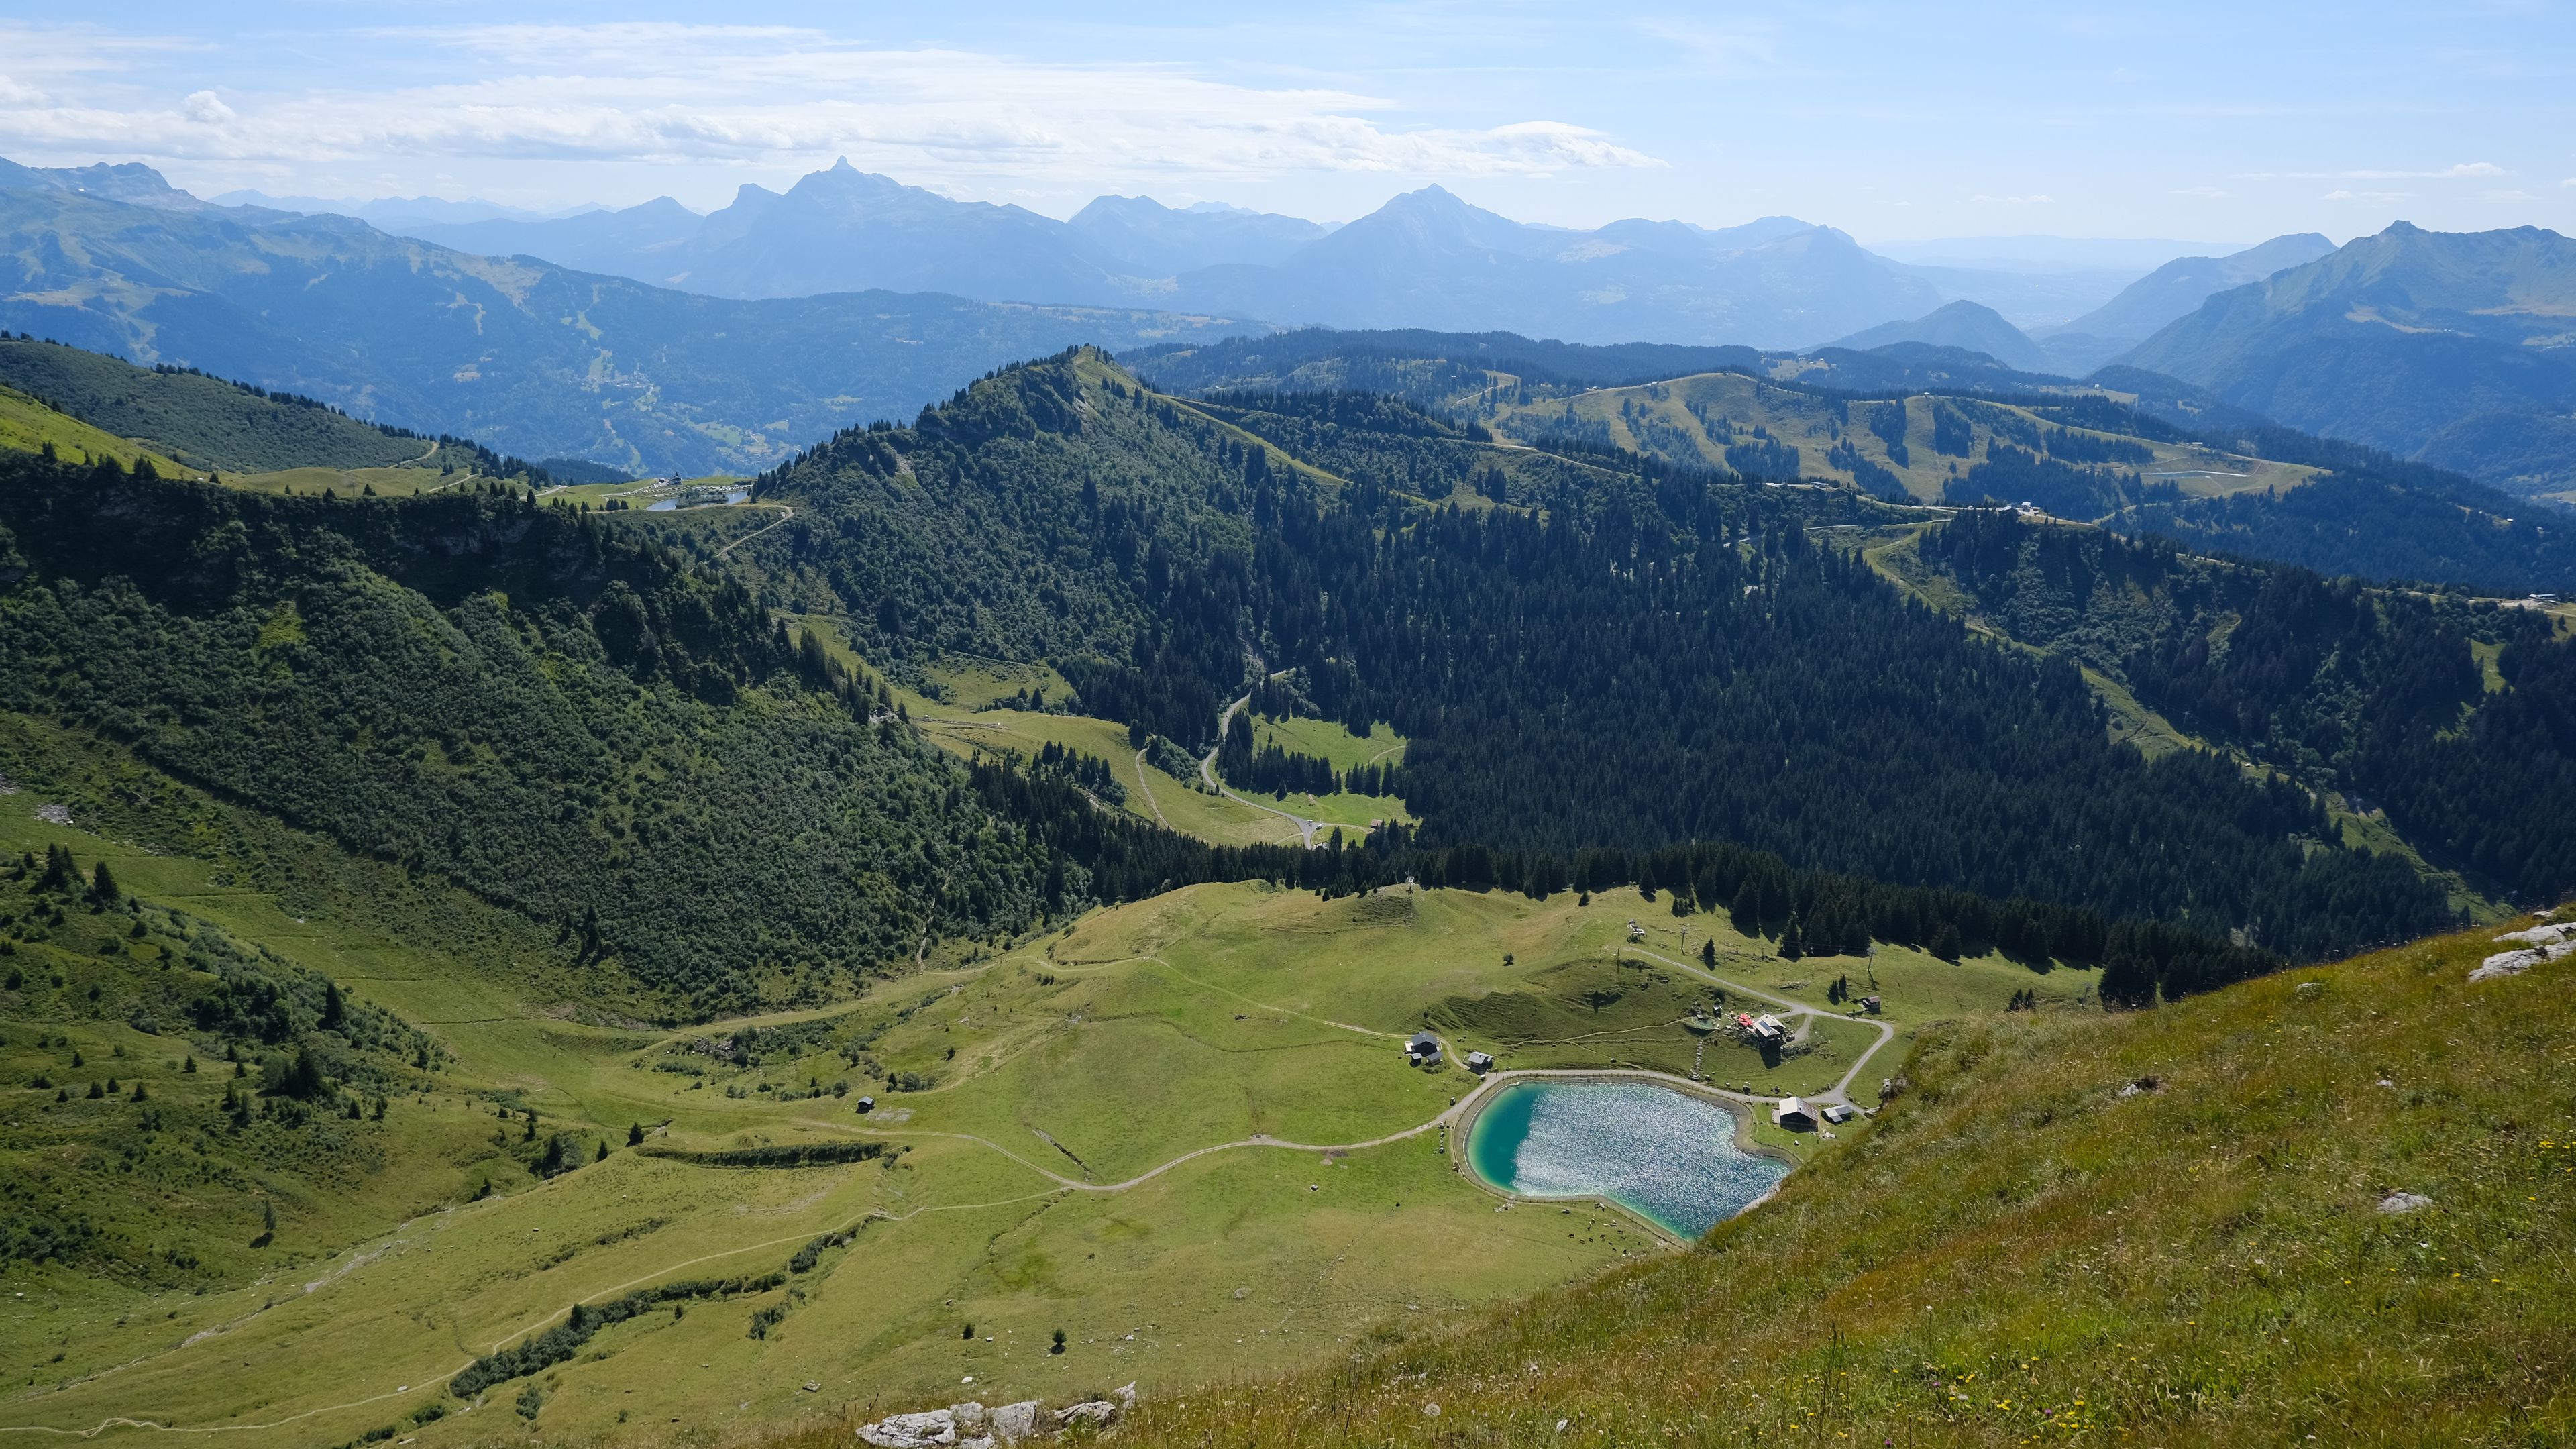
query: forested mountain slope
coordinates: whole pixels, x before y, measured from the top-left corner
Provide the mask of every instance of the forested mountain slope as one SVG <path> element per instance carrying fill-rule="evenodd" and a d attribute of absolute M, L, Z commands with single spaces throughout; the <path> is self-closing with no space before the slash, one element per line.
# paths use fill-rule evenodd
<path fill-rule="evenodd" d="M 1564 349 L 1548 352 L 1519 338 L 1303 332 L 1141 354 L 1147 374 L 1203 396 L 1231 390 L 1322 392 L 1358 388 L 1394 393 L 1443 417 L 1544 447 L 1611 450 L 1748 476 L 1842 481 L 1883 497 L 1949 504 L 2030 503 L 2056 516 L 2183 538 L 2201 547 L 2370 577 L 2466 583 L 2509 593 L 2576 589 L 2576 527 L 2554 527 L 2540 507 L 2439 468 L 2267 423 L 2170 379 L 2132 369 L 2108 369 L 2093 387 L 1953 364 L 1969 355 L 1907 343 L 1864 353 L 1830 349 L 1811 357 L 1701 356 L 1684 349 Z"/>
<path fill-rule="evenodd" d="M 511 495 L 447 496 L 401 503 L 276 499 L 45 463 L 0 457 L 0 706 L 100 730 L 169 772 L 417 871 L 445 877 L 554 928 L 566 958 L 617 958 L 638 980 L 691 1007 L 820 993 L 844 973 L 911 952 L 924 933 L 969 934 L 1024 925 L 1080 892 L 1045 847 L 995 822 L 954 766 L 901 731 L 873 729 L 839 696 L 801 684 L 788 642 L 738 582 L 693 572 L 653 543 Z"/>
<path fill-rule="evenodd" d="M 2547 900 L 2576 887 L 2576 749 L 2576 639 L 2554 615 L 2449 594 L 2370 589 L 2292 567 L 2233 564 L 2185 554 L 2164 540 L 2131 541 L 2106 532 L 2026 524 L 2009 516 L 1975 513 L 1923 534 L 1914 551 L 1923 564 L 1953 580 L 1988 625 L 2107 672 L 2185 731 L 2239 749 L 2318 789 L 2338 790 L 2386 814 L 2426 854 L 2519 901 Z"/>
<path fill-rule="evenodd" d="M 851 432 L 762 481 L 763 497 L 801 500 L 812 511 L 745 548 L 778 587 L 844 611 L 869 657 L 899 660 L 936 647 L 1053 661 L 1080 691 L 1080 708 L 1197 746 L 1211 743 L 1219 705 L 1249 687 L 1253 667 L 1294 670 L 1312 707 L 1330 719 L 1391 721 L 1411 741 L 1400 785 L 1425 842 L 1553 851 L 1716 838 L 1779 852 L 1790 862 L 1912 884 L 2024 895 L 2174 921 L 2309 955 L 2440 926 L 2443 895 L 2399 859 L 2341 848 L 2304 792 L 2248 783 L 2222 762 L 2186 755 L 2151 764 L 2106 740 L 2098 707 L 2071 667 L 2031 662 L 1912 605 L 1867 569 L 1810 545 L 1806 527 L 1906 517 L 1845 490 L 1743 486 L 1707 469 L 1652 478 L 1595 463 L 1538 481 L 1512 469 L 1549 456 L 1480 442 L 1406 407 L 1235 398 L 1199 407 L 1148 394 L 1095 354 L 1075 353 L 998 373 L 910 428 Z M 1441 453 L 1479 453 L 1505 474 L 1502 502 L 1470 490 L 1442 510 L 1423 495 L 1451 469 L 1384 465 Z"/>

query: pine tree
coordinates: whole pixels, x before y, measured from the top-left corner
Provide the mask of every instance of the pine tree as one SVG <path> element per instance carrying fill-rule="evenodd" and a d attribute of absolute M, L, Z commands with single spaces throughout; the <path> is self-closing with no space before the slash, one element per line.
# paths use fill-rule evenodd
<path fill-rule="evenodd" d="M 1759 889 L 1749 874 L 1741 885 L 1729 909 L 1730 923 L 1739 934 L 1749 938 L 1760 934 L 1761 899 Z"/>
<path fill-rule="evenodd" d="M 72 889 L 79 879 L 74 859 L 68 848 L 58 843 L 49 843 L 46 849 L 45 871 L 36 889 L 41 892 L 66 892 Z"/>
<path fill-rule="evenodd" d="M 90 893 L 93 900 L 102 904 L 113 904 L 121 899 L 122 894 L 106 861 L 100 860 L 93 869 Z"/>
<path fill-rule="evenodd" d="M 641 1145 L 645 1139 L 644 1131 L 639 1122 L 630 1124 L 630 1128 L 627 1137 L 627 1145 L 633 1147 Z"/>
<path fill-rule="evenodd" d="M 323 1029 L 336 1029 L 345 1023 L 345 1004 L 341 993 L 335 982 L 326 981 L 325 1001 L 319 1024 Z"/>
<path fill-rule="evenodd" d="M 295 1061 L 286 1074 L 286 1080 L 281 1085 L 282 1094 L 301 1101 L 310 1101 L 323 1095 L 325 1090 L 324 1078 L 318 1061 L 309 1046 L 300 1049 Z"/>

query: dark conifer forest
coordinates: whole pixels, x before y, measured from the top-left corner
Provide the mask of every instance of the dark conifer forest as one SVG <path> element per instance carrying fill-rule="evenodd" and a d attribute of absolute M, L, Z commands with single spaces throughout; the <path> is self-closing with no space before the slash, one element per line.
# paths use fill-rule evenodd
<path fill-rule="evenodd" d="M 2003 649 L 1913 602 L 1811 530 L 1909 517 L 1844 491 L 1750 486 L 1665 467 L 1658 478 L 1600 468 L 1558 507 L 1496 510 L 1353 479 L 1242 443 L 1331 429 L 1340 459 L 1427 441 L 1481 447 L 1420 410 L 1336 395 L 1287 404 L 1237 394 L 1207 409 L 1146 394 L 1099 364 L 1072 355 L 1005 371 L 907 429 L 846 435 L 763 485 L 819 504 L 811 531 L 783 530 L 770 567 L 829 585 L 878 650 L 897 656 L 923 639 L 860 589 L 829 539 L 875 539 L 874 556 L 937 558 L 947 511 L 990 508 L 987 479 L 1014 479 L 1010 508 L 1045 522 L 1021 569 L 989 576 L 979 613 L 1051 611 L 1050 653 L 1090 711 L 1205 749 L 1223 706 L 1265 672 L 1295 669 L 1316 712 L 1360 726 L 1383 718 L 1414 741 L 1399 785 L 1420 824 L 1416 844 L 1573 856 L 1585 849 L 1718 839 L 1776 853 L 1791 864 L 1904 884 L 2064 902 L 2118 917 L 2163 920 L 2305 956 L 2438 927 L 2452 918 L 2442 891 L 2400 858 L 2344 847 L 2317 798 L 2291 781 L 2255 782 L 2219 756 L 2188 752 L 2152 761 L 2106 737 L 2102 712 L 2073 667 Z M 1235 739 L 1227 775 L 1276 789 L 1294 767 Z M 972 627 L 950 625 L 949 647 L 977 647 Z M 901 485 L 919 477 L 956 481 L 918 496 Z M 1137 622 L 1078 631 L 1082 618 Z"/>
<path fill-rule="evenodd" d="M 2132 542 L 2102 531 L 2028 526 L 2009 517 L 1980 513 L 1925 534 L 1919 552 L 1973 595 L 1987 617 L 2018 639 L 2060 650 L 2117 676 L 2182 728 L 2244 750 L 2314 789 L 2342 791 L 2387 815 L 2436 858 L 2519 898 L 2543 899 L 2576 885 L 2576 823 L 2563 804 L 2576 796 L 2576 641 L 2556 635 L 2548 615 L 2454 592 L 2376 589 L 2291 566 L 2227 563 L 2191 557 L 2167 541 Z M 2493 681 L 2482 673 L 2479 650 L 2493 657 Z"/>

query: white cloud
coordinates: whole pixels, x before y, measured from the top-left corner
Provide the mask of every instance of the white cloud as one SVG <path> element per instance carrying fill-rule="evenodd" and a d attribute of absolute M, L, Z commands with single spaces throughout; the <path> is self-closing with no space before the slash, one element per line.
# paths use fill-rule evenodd
<path fill-rule="evenodd" d="M 972 51 L 862 47 L 804 28 L 625 23 L 590 26 L 486 26 L 382 33 L 403 45 L 468 52 L 467 79 L 414 86 L 190 95 L 180 108 L 108 85 L 83 86 L 83 104 L 0 103 L 0 153 L 19 148 L 314 168 L 440 157 L 812 166 L 843 155 L 864 169 L 895 171 L 926 184 L 966 185 L 1040 171 L 1089 179 L 1253 176 L 1295 170 L 1462 177 L 1547 175 L 1575 169 L 1661 166 L 1659 160 L 1583 127 L 1539 118 L 1481 129 L 1407 127 L 1377 118 L 1396 108 L 1386 99 L 1321 87 L 1262 88 L 1207 79 L 1183 67 L 1148 64 L 1050 64 Z"/>
<path fill-rule="evenodd" d="M 1971 202 L 1979 204 L 1999 204 L 2015 207 L 2052 204 L 2054 199 L 2046 193 L 2020 196 L 2000 196 L 1979 194 L 1972 197 Z"/>

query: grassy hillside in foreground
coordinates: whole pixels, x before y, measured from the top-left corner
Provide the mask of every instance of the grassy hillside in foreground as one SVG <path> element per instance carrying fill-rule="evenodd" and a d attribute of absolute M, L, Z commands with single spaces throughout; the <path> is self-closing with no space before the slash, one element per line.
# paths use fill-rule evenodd
<path fill-rule="evenodd" d="M 1378 1347 L 1313 1376 L 1153 1395 L 1122 1436 L 1140 1444 L 1545 1443 L 2253 1444 L 2541 1445 L 2576 1434 L 2576 1102 L 2567 1050 L 2576 1028 L 2563 962 L 2473 986 L 2466 976 L 2495 946 L 2484 929 L 2261 979 L 2146 1013 L 2051 1010 L 1963 1021 L 1926 1039 L 1906 1067 L 1913 1089 L 1865 1130 L 1820 1154 L 1768 1204 L 1722 1227 L 1699 1250 L 1632 1265 L 1452 1330 L 1393 1327 Z M 2383 1210 L 2398 1190 L 2430 1199 L 2419 1211 Z"/>

